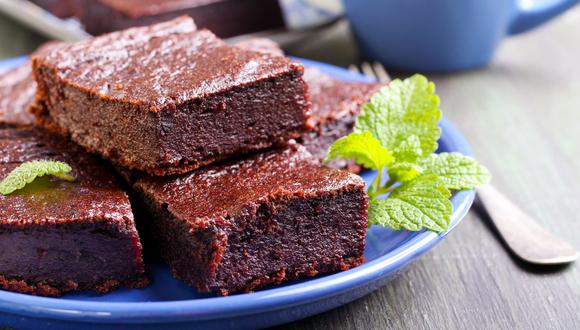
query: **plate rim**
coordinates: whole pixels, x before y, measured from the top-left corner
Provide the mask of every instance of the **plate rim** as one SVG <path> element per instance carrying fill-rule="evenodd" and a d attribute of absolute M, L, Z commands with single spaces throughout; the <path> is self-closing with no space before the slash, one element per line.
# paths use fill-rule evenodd
<path fill-rule="evenodd" d="M 430 249 L 454 229 L 465 216 L 472 204 L 475 196 L 475 190 L 457 192 L 451 199 L 453 206 L 450 229 L 446 232 L 439 234 L 428 231 L 419 232 L 388 253 L 352 269 L 299 283 L 282 287 L 277 287 L 249 294 L 243 294 L 225 297 L 214 297 L 173 301 L 147 302 L 98 302 L 34 296 L 0 290 L 0 311 L 5 313 L 42 318 L 76 321 L 86 323 L 118 323 L 122 324 L 197 321 L 231 318 L 250 315 L 257 312 L 266 313 L 329 298 L 366 285 L 402 267 Z M 453 124 L 443 117 L 439 124 L 443 132 L 441 138 L 450 150 L 457 151 L 469 156 L 474 156 L 465 138 Z M 308 67 L 316 67 L 329 74 L 342 79 L 356 81 L 370 81 L 368 78 L 333 65 L 305 59 L 295 58 Z M 0 70 L 24 62 L 27 56 L 0 61 Z"/>

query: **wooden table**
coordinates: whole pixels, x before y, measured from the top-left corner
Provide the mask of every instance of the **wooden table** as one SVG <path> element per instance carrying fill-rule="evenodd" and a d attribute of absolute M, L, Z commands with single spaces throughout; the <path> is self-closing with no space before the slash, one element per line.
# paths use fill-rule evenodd
<path fill-rule="evenodd" d="M 479 70 L 443 75 L 429 75 L 437 84 L 444 112 L 466 135 L 478 157 L 493 172 L 495 184 L 552 232 L 580 247 L 580 8 L 576 8 L 556 21 L 531 33 L 505 40 L 490 66 Z M 458 229 L 438 246 L 409 267 L 407 272 L 376 292 L 343 307 L 282 327 L 286 329 L 344 329 L 399 328 L 428 329 L 434 328 L 465 329 L 580 329 L 580 262 L 565 268 L 547 269 L 530 267 L 519 262 L 507 253 L 487 223 L 476 212 L 471 211 Z M 357 53 L 346 25 L 341 25 L 290 50 L 293 54 L 342 65 L 356 62 Z M 0 15 L 0 59 L 33 51 L 43 38 Z"/>

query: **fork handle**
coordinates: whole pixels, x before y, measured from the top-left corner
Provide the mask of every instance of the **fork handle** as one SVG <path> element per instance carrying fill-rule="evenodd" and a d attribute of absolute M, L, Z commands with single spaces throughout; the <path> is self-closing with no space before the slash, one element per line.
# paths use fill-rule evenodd
<path fill-rule="evenodd" d="M 479 200 L 505 242 L 512 252 L 523 260 L 530 263 L 546 265 L 570 263 L 578 258 L 578 252 L 568 243 L 556 237 L 543 228 L 535 221 L 512 202 L 492 185 L 488 184 L 476 190 Z"/>

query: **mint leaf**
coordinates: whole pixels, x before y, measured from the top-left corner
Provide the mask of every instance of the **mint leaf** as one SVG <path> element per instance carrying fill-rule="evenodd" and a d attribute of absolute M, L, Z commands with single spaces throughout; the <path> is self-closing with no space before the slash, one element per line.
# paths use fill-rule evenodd
<path fill-rule="evenodd" d="M 390 227 L 396 230 L 404 229 L 416 231 L 426 228 L 433 231 L 440 232 L 447 231 L 452 211 L 452 205 L 449 199 L 451 195 L 445 186 L 445 183 L 435 175 L 425 175 L 403 184 L 394 189 L 387 199 L 381 200 L 373 200 L 370 202 L 369 215 L 369 224 L 377 224 L 383 226 Z"/>
<path fill-rule="evenodd" d="M 338 140 L 332 145 L 325 160 L 328 161 L 338 157 L 352 159 L 365 167 L 377 170 L 377 174 L 368 190 L 369 200 L 369 224 L 375 224 L 396 229 L 420 230 L 424 228 L 439 232 L 447 230 L 452 210 L 450 189 L 470 189 L 489 181 L 489 172 L 473 159 L 457 153 L 434 154 L 441 131 L 437 125 L 441 117 L 439 106 L 439 99 L 435 93 L 435 86 L 423 76 L 415 75 L 403 81 L 397 79 L 371 97 L 370 102 L 366 103 L 356 121 L 353 134 Z M 389 176 L 388 180 L 382 180 L 385 173 Z M 386 199 L 377 199 L 386 194 L 389 194 Z"/>
<path fill-rule="evenodd" d="M 421 165 L 424 169 L 424 174 L 435 174 L 445 183 L 447 188 L 457 190 L 472 189 L 482 185 L 488 182 L 490 178 L 489 171 L 484 167 L 478 164 L 476 160 L 472 158 L 458 153 L 454 152 L 452 153 L 447 153 L 433 154 L 421 161 Z"/>
<path fill-rule="evenodd" d="M 357 119 L 354 130 L 358 132 L 370 131 L 374 137 L 378 139 L 384 147 L 390 150 L 394 150 L 414 134 L 420 141 L 421 156 L 426 157 L 437 149 L 437 141 L 440 136 L 441 132 L 437 125 L 441 117 L 441 112 L 438 108 L 440 102 L 438 97 L 435 93 L 435 85 L 421 75 L 415 75 L 403 81 L 397 79 L 392 81 L 389 86 L 383 88 L 371 98 L 371 101 L 363 106 L 362 112 Z"/>
<path fill-rule="evenodd" d="M 327 162 L 339 157 L 345 159 L 353 159 L 359 164 L 367 168 L 378 170 L 388 165 L 392 162 L 393 158 L 390 152 L 381 145 L 380 141 L 374 138 L 370 132 L 366 131 L 361 133 L 352 133 L 334 142 L 330 148 L 324 161 Z"/>
<path fill-rule="evenodd" d="M 419 165 L 407 162 L 403 162 L 399 163 L 395 163 L 389 167 L 388 172 L 389 179 L 399 182 L 406 182 L 414 179 L 422 174 L 423 168 Z"/>
<path fill-rule="evenodd" d="M 72 171 L 72 169 L 68 164 L 58 161 L 40 160 L 36 160 L 23 163 L 6 176 L 0 183 L 0 194 L 5 195 L 9 195 L 15 191 L 23 188 L 28 184 L 34 181 L 37 177 L 41 177 L 45 175 L 52 175 L 68 181 L 75 180 L 72 176 L 66 175 Z"/>
<path fill-rule="evenodd" d="M 408 137 L 408 138 L 401 142 L 401 144 L 394 149 L 394 156 L 397 162 L 408 162 L 412 163 L 422 156 L 423 152 L 421 148 L 421 143 L 419 139 L 416 135 L 412 135 Z"/>

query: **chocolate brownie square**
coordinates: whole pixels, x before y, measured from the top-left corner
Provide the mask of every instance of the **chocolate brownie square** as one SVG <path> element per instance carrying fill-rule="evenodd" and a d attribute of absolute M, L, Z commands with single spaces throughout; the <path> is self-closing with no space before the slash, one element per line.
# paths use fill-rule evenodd
<path fill-rule="evenodd" d="M 152 217 L 145 219 L 162 258 L 170 265 L 174 276 L 197 288 L 201 292 L 214 292 L 224 295 L 240 291 L 250 291 L 271 284 L 277 284 L 297 278 L 348 269 L 362 263 L 367 225 L 367 199 L 362 178 L 348 172 L 321 166 L 302 146 L 290 145 L 287 149 L 271 151 L 254 155 L 247 158 L 210 166 L 177 177 L 149 177 L 138 180 L 134 186 Z"/>
<path fill-rule="evenodd" d="M 28 110 L 34 103 L 36 91 L 36 83 L 33 78 L 31 61 L 28 60 L 16 67 L 0 73 L 0 126 L 29 126 L 35 123 L 35 117 Z M 61 42 L 50 41 L 42 44 L 33 54 L 39 54 L 48 50 L 62 44 Z"/>
<path fill-rule="evenodd" d="M 281 56 L 285 56 L 284 52 L 277 43 L 270 39 L 266 38 L 260 38 L 256 37 L 254 38 L 250 38 L 238 41 L 234 43 L 234 46 L 244 49 L 253 51 L 273 54 Z"/>
<path fill-rule="evenodd" d="M 26 110 L 34 100 L 36 91 L 36 85 L 32 77 L 31 70 L 31 64 L 29 60 L 23 64 L 4 72 L 0 73 L 0 126 L 10 125 L 17 126 L 25 126 L 34 124 L 34 116 Z"/>
<path fill-rule="evenodd" d="M 70 291 L 91 289 L 101 293 L 109 291 L 119 286 L 142 287 L 147 284 L 142 257 L 142 249 L 127 195 L 117 185 L 109 169 L 99 163 L 95 158 L 68 141 L 33 128 L 6 128 L 0 128 L 0 180 L 4 179 L 14 168 L 27 161 L 48 159 L 62 161 L 71 165 L 75 180 L 70 182 L 48 177 L 39 178 L 22 189 L 5 196 L 0 194 L 0 288 L 7 290 L 37 295 L 58 296 Z"/>
<path fill-rule="evenodd" d="M 352 131 L 356 117 L 360 111 L 363 104 L 369 101 L 371 96 L 386 84 L 356 82 L 339 80 L 315 68 L 306 68 L 303 77 L 309 88 L 309 93 L 311 104 L 311 111 L 314 128 L 298 140 L 319 160 L 323 160 L 329 148 L 334 141 L 348 134 Z M 236 43 L 235 46 L 245 49 L 283 55 L 282 49 L 273 41 L 263 38 L 251 38 Z M 361 167 L 353 162 L 338 159 L 327 164 L 334 168 L 344 168 L 356 173 L 360 172 Z"/>
<path fill-rule="evenodd" d="M 315 68 L 309 68 L 305 70 L 304 79 L 308 83 L 311 102 L 312 119 L 314 123 L 314 129 L 303 136 L 299 141 L 317 158 L 322 160 L 334 141 L 352 132 L 356 117 L 360 112 L 362 105 L 370 100 L 371 96 L 379 90 L 385 84 L 373 83 L 365 83 L 340 80 L 326 74 Z M 355 173 L 360 171 L 361 167 L 353 162 L 337 159 L 327 165 L 336 168 L 346 168 Z"/>
<path fill-rule="evenodd" d="M 183 173 L 216 161 L 272 146 L 300 136 L 309 128 L 309 106 L 302 65 L 285 57 L 245 50 L 228 45 L 206 30 L 196 30 L 191 18 L 181 18 L 149 27 L 136 28 L 62 46 L 33 58 L 33 69 L 38 88 L 36 115 L 40 118 L 50 118 L 56 126 L 70 134 L 72 140 L 92 152 L 97 153 L 119 165 L 157 175 Z"/>

